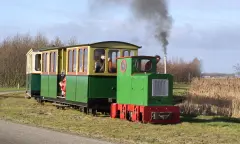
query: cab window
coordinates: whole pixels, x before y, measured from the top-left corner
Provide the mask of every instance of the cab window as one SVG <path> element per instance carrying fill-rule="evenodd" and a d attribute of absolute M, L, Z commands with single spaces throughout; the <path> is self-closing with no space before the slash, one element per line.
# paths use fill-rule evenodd
<path fill-rule="evenodd" d="M 111 73 L 116 73 L 116 68 L 117 68 L 116 64 L 118 64 L 116 62 L 118 57 L 120 57 L 120 51 L 118 50 L 109 50 L 108 55 L 108 72 Z"/>
<path fill-rule="evenodd" d="M 95 73 L 104 73 L 105 67 L 105 50 L 103 49 L 95 49 L 94 52 L 95 69 Z"/>
<path fill-rule="evenodd" d="M 137 60 L 136 61 L 135 65 L 137 72 L 148 72 L 152 70 L 152 61 L 148 59 L 139 59 Z"/>

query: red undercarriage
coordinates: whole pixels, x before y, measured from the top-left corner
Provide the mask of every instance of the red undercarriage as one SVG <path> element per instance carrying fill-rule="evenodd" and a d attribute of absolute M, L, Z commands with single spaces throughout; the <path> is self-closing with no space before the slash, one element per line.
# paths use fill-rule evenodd
<path fill-rule="evenodd" d="M 175 124 L 180 122 L 180 111 L 179 107 L 175 106 L 140 106 L 128 104 L 121 104 L 113 103 L 111 106 L 111 118 L 118 118 L 126 120 L 130 120 L 130 121 L 147 123 L 164 124 Z"/>

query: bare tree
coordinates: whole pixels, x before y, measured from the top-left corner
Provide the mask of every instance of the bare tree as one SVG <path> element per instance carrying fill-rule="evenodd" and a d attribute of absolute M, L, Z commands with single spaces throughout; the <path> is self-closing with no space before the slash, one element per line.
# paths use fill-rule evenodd
<path fill-rule="evenodd" d="M 32 48 L 37 49 L 50 46 L 54 44 L 57 46 L 62 46 L 64 45 L 61 39 L 58 37 L 51 41 L 41 34 L 39 33 L 33 37 L 28 34 L 23 35 L 17 34 L 14 36 L 5 38 L 0 44 L 0 87 L 10 87 L 17 86 L 18 82 L 21 86 L 25 86 L 26 78 L 26 54 L 28 50 Z M 168 65 L 167 66 L 168 72 L 174 76 L 174 81 L 179 82 L 188 82 L 189 72 L 191 75 L 191 77 L 196 77 L 199 72 L 199 60 L 196 58 L 189 62 L 187 62 L 180 58 L 173 60 L 167 60 Z M 164 74 L 164 64 L 159 62 L 158 67 L 158 71 Z M 72 37 L 69 41 L 69 45 L 74 45 L 78 43 L 75 37 Z M 240 68 L 239 64 L 236 65 L 236 69 L 239 73 Z"/>
<path fill-rule="evenodd" d="M 237 64 L 233 66 L 235 71 L 237 75 L 240 75 L 240 64 L 238 62 Z"/>
<path fill-rule="evenodd" d="M 55 38 L 51 43 L 51 46 L 61 47 L 65 45 L 64 44 L 60 39 L 58 36 L 56 37 Z"/>
<path fill-rule="evenodd" d="M 77 43 L 77 38 L 75 37 L 71 37 L 68 42 L 68 45 L 76 45 Z"/>

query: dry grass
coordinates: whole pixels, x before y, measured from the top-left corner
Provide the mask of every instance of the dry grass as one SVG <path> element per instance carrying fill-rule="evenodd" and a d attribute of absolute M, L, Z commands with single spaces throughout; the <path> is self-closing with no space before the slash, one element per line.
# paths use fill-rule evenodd
<path fill-rule="evenodd" d="M 195 114 L 216 115 L 220 115 L 224 116 L 240 118 L 240 79 L 235 78 L 223 78 L 221 79 L 194 79 L 190 85 L 187 99 L 184 104 L 180 105 L 184 113 L 191 114 Z"/>
<path fill-rule="evenodd" d="M 0 87 L 0 92 L 9 91 L 21 91 L 26 89 L 24 88 L 19 88 L 19 89 L 16 87 Z"/>
<path fill-rule="evenodd" d="M 37 102 L 32 99 L 24 99 L 24 94 L 5 95 L 5 97 L 0 99 L 0 119 L 10 120 L 15 122 L 27 124 L 61 131 L 75 133 L 80 135 L 122 143 L 136 143 L 169 144 L 167 143 L 176 144 L 180 144 L 187 143 L 191 144 L 214 143 L 228 143 L 235 144 L 240 143 L 239 135 L 240 131 L 240 121 L 236 119 L 229 119 L 221 117 L 211 117 L 201 116 L 193 118 L 194 117 L 182 117 L 181 119 L 182 123 L 175 125 L 156 125 L 136 123 L 129 122 L 116 119 L 112 119 L 108 117 L 94 117 L 86 115 L 76 110 L 69 109 L 65 110 L 60 110 L 48 103 L 44 105 L 37 104 Z"/>

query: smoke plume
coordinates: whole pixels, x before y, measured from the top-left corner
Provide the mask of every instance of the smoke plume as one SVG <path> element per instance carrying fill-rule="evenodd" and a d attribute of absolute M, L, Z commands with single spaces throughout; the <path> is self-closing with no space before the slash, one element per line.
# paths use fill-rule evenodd
<path fill-rule="evenodd" d="M 130 6 L 130 9 L 134 16 L 134 17 L 138 19 L 147 21 L 153 28 L 154 26 L 154 32 L 153 36 L 160 42 L 162 43 L 164 55 L 165 54 L 166 56 L 167 52 L 168 38 L 169 34 L 172 24 L 172 18 L 169 16 L 167 4 L 165 0 L 93 0 L 93 3 L 90 5 L 96 8 L 101 8 L 101 10 L 102 10 L 109 6 Z"/>

